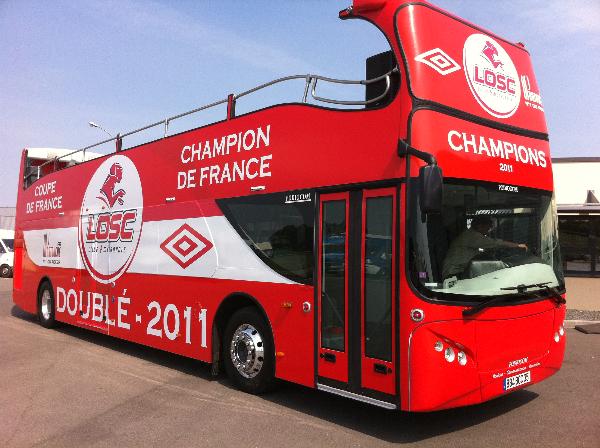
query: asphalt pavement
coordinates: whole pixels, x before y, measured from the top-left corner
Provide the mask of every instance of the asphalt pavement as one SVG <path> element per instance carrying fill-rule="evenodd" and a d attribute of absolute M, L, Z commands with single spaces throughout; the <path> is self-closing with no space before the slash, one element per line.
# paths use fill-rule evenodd
<path fill-rule="evenodd" d="M 567 352 L 563 369 L 545 382 L 477 406 L 425 414 L 414 414 L 388 411 L 292 384 L 282 383 L 276 391 L 263 396 L 253 396 L 235 390 L 225 378 L 213 379 L 206 364 L 69 326 L 48 330 L 39 326 L 34 318 L 13 306 L 10 294 L 10 280 L 0 280 L 0 447 L 126 446 L 211 447 L 374 447 L 394 445 L 428 447 L 600 447 L 600 335 L 587 335 L 567 329 Z"/>

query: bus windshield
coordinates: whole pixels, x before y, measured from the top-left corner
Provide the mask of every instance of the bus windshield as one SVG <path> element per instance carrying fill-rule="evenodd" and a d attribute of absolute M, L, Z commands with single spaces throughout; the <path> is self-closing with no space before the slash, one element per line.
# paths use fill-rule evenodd
<path fill-rule="evenodd" d="M 412 228 L 410 240 L 411 275 L 415 285 L 429 297 L 463 301 L 467 295 L 469 300 L 498 295 L 534 293 L 548 287 L 563 289 L 564 283 L 558 243 L 557 220 L 553 197 L 550 192 L 492 183 L 474 182 L 461 182 L 449 180 L 444 183 L 443 209 L 441 214 L 422 216 L 419 208 L 418 187 L 413 183 L 412 212 Z"/>

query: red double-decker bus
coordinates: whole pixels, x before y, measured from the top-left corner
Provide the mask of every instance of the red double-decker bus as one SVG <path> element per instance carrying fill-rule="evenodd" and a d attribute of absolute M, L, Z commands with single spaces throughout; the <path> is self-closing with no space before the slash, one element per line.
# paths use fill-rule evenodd
<path fill-rule="evenodd" d="M 211 363 L 215 375 L 222 366 L 235 384 L 247 392 L 261 393 L 278 378 L 391 409 L 428 411 L 479 403 L 541 381 L 560 370 L 564 352 L 564 284 L 559 251 L 550 154 L 542 101 L 527 50 L 425 2 L 359 0 L 338 15 L 342 19 L 365 19 L 386 36 L 390 50 L 367 59 L 366 81 L 346 81 L 315 75 L 289 76 L 73 152 L 32 149 L 23 150 L 16 222 L 13 298 L 18 307 L 37 315 L 45 328 L 63 322 Z M 235 104 L 258 90 L 292 80 L 304 80 L 303 100 L 236 115 Z M 169 125 L 179 118 L 219 105 L 228 107 L 225 120 L 170 136 Z M 332 83 L 365 86 L 365 97 L 355 101 L 320 96 L 320 86 Z M 164 129 L 164 138 L 127 149 L 122 144 L 133 134 L 153 127 Z M 95 146 L 115 143 L 115 151 L 107 155 L 90 154 Z"/>

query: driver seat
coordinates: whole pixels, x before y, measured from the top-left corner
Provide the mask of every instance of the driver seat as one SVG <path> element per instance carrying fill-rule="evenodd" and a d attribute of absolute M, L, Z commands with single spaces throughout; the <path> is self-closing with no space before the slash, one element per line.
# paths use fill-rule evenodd
<path fill-rule="evenodd" d="M 499 270 L 507 268 L 508 266 L 506 263 L 500 260 L 471 260 L 466 270 L 467 278 L 473 278 Z"/>

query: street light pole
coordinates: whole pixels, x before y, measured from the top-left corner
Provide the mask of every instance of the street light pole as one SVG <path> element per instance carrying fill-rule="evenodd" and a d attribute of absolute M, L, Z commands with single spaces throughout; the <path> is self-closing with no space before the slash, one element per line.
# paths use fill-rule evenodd
<path fill-rule="evenodd" d="M 88 126 L 92 127 L 97 128 L 103 131 L 112 138 L 114 138 L 112 134 L 111 134 L 107 131 L 101 126 L 98 124 L 94 122 L 91 121 L 87 123 L 90 125 Z"/>

